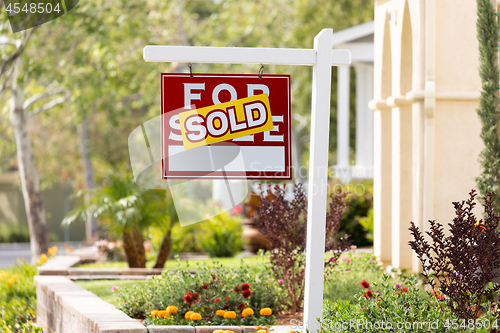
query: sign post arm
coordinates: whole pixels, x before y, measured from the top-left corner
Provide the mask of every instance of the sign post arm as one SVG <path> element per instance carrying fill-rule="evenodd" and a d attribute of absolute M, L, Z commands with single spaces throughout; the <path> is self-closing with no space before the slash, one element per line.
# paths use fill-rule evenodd
<path fill-rule="evenodd" d="M 311 131 L 309 167 L 307 233 L 305 279 L 304 316 L 304 325 L 311 332 L 317 332 L 321 324 L 316 320 L 322 316 L 323 300 L 324 266 L 325 234 L 326 209 L 327 203 L 328 153 L 329 138 L 330 106 L 332 54 L 333 29 L 323 29 L 314 39 L 314 48 L 317 53 L 317 61 L 313 68 Z"/>

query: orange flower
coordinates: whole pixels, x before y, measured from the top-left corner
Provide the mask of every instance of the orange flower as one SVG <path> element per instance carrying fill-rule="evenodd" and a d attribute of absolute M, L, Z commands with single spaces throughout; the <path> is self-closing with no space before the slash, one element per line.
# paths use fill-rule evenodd
<path fill-rule="evenodd" d="M 54 246 L 48 249 L 48 254 L 49 256 L 56 255 L 58 251 L 58 250 L 57 246 Z"/>
<path fill-rule="evenodd" d="M 175 306 L 168 306 L 166 309 L 169 313 L 173 314 L 177 314 L 178 310 L 179 309 Z"/>
<path fill-rule="evenodd" d="M 267 316 L 271 316 L 272 314 L 272 309 L 268 308 L 262 308 L 260 311 L 260 315 Z"/>
<path fill-rule="evenodd" d="M 236 317 L 236 312 L 234 311 L 227 311 L 226 313 L 225 311 L 224 318 L 227 319 L 235 319 Z"/>
<path fill-rule="evenodd" d="M 196 321 L 197 320 L 201 320 L 202 318 L 201 314 L 199 313 L 193 313 L 192 315 L 191 313 L 190 320 Z"/>
<path fill-rule="evenodd" d="M 242 312 L 242 317 L 244 318 L 254 315 L 254 313 L 253 309 L 249 308 L 245 308 Z"/>
<path fill-rule="evenodd" d="M 189 320 L 191 316 L 191 315 L 195 313 L 194 311 L 188 311 L 187 313 L 186 311 L 185 318 L 185 319 Z"/>
<path fill-rule="evenodd" d="M 46 254 L 41 254 L 38 261 L 40 263 L 38 264 L 43 264 L 47 262 L 48 260 L 48 258 Z"/>

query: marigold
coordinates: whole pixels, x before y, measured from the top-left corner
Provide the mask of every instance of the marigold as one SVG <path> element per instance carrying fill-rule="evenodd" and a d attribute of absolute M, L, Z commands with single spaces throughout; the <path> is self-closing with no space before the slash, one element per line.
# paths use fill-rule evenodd
<path fill-rule="evenodd" d="M 223 333 L 236 333 L 234 331 L 226 330 L 224 330 Z"/>
<path fill-rule="evenodd" d="M 179 309 L 175 306 L 169 306 L 165 309 L 171 314 L 177 314 L 178 310 Z"/>
<path fill-rule="evenodd" d="M 191 315 L 195 313 L 194 311 L 188 311 L 187 313 L 186 311 L 185 318 L 185 319 L 189 320 Z"/>
<path fill-rule="evenodd" d="M 162 311 L 158 311 L 158 317 L 161 318 L 168 318 L 169 316 L 169 312 L 165 310 L 160 310 Z"/>
<path fill-rule="evenodd" d="M 272 314 L 272 309 L 268 308 L 262 308 L 260 311 L 260 315 L 267 316 L 271 316 Z"/>
<path fill-rule="evenodd" d="M 257 330 L 256 333 L 268 333 L 267 330 L 263 329 L 259 329 L 261 330 Z"/>
<path fill-rule="evenodd" d="M 250 308 L 247 308 L 242 311 L 242 317 L 244 318 L 254 315 L 254 310 Z"/>
<path fill-rule="evenodd" d="M 227 311 L 226 313 L 225 311 L 224 318 L 227 319 L 235 319 L 236 317 L 236 312 L 234 311 Z"/>
<path fill-rule="evenodd" d="M 150 314 L 151 317 L 156 318 L 158 315 L 158 310 L 152 310 Z"/>
<path fill-rule="evenodd" d="M 215 330 L 211 333 L 224 333 L 224 330 L 223 330 L 217 329 L 219 330 Z"/>
<path fill-rule="evenodd" d="M 202 318 L 201 314 L 199 313 L 193 313 L 192 315 L 191 313 L 190 320 L 196 321 L 197 320 L 201 320 Z"/>
<path fill-rule="evenodd" d="M 217 316 L 224 317 L 224 315 L 226 311 L 224 310 L 217 310 L 215 314 L 216 314 Z"/>

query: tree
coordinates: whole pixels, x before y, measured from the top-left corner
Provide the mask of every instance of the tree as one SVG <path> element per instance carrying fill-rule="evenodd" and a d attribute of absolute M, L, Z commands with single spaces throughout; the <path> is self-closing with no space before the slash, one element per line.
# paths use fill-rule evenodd
<path fill-rule="evenodd" d="M 139 187 L 135 184 L 133 176 L 129 174 L 122 176 L 111 172 L 105 180 L 103 186 L 91 191 L 80 191 L 78 196 L 84 196 L 87 192 L 91 195 L 89 203 L 85 203 L 71 213 L 62 222 L 66 224 L 70 224 L 80 219 L 86 220 L 91 215 L 97 218 L 108 233 L 123 240 L 123 248 L 129 267 L 134 268 L 144 268 L 146 264 L 144 241 L 144 233 L 151 225 L 169 226 L 161 245 L 154 268 L 162 268 L 170 253 L 171 243 L 171 225 L 177 221 L 177 216 L 173 207 L 173 201 L 165 196 L 165 190 L 146 190 Z"/>
<path fill-rule="evenodd" d="M 34 161 L 34 157 L 30 137 L 27 126 L 27 118 L 31 115 L 44 111 L 67 100 L 68 95 L 53 99 L 49 102 L 34 109 L 28 115 L 27 110 L 31 108 L 37 101 L 64 91 L 62 88 L 46 89 L 48 90 L 25 100 L 23 89 L 18 83 L 18 76 L 20 64 L 20 59 L 15 59 L 13 67 L 13 72 L 11 89 L 12 93 L 11 102 L 11 121 L 14 131 L 16 141 L 18 161 L 18 166 L 21 179 L 22 189 L 30 234 L 30 242 L 32 258 L 32 262 L 36 262 L 37 258 L 43 253 L 46 253 L 50 245 L 49 234 L 46 221 L 45 211 L 42 200 L 38 173 Z"/>
<path fill-rule="evenodd" d="M 33 28 L 29 32 L 23 31 L 19 39 L 12 38 L 6 31 L 9 27 L 4 13 L 1 25 L 2 37 L 0 43 L 2 47 L 2 65 L 0 69 L 0 77 L 4 76 L 4 80 L 0 88 L 0 93 L 6 89 L 11 90 L 10 119 L 14 134 L 17 153 L 17 160 L 29 229 L 32 260 L 34 263 L 42 253 L 46 253 L 50 245 L 49 235 L 46 220 L 45 211 L 41 197 L 39 177 L 34 161 L 33 151 L 27 125 L 27 120 L 30 116 L 49 109 L 66 101 L 69 95 L 67 95 L 53 99 L 47 103 L 40 106 L 39 102 L 65 91 L 61 87 L 51 86 L 45 91 L 35 95 L 25 100 L 22 80 L 19 75 L 21 64 L 21 57 L 25 52 L 29 41 L 37 29 Z M 30 113 L 26 112 L 31 109 Z"/>
<path fill-rule="evenodd" d="M 500 211 L 500 111 L 499 107 L 500 99 L 498 92 L 500 81 L 500 77 L 498 65 L 498 46 L 500 42 L 499 27 L 493 6 L 490 0 L 477 0 L 477 35 L 479 42 L 479 60 L 480 64 L 479 71 L 482 83 L 481 95 L 479 100 L 480 104 L 477 112 L 482 123 L 481 137 L 484 143 L 484 147 L 480 155 L 480 162 L 483 170 L 480 176 L 475 179 L 481 194 L 485 196 L 489 193 L 493 194 L 495 210 Z"/>

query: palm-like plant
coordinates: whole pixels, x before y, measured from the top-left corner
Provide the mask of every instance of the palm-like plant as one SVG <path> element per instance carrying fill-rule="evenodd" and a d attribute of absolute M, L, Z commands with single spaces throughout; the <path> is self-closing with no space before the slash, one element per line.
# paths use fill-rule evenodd
<path fill-rule="evenodd" d="M 136 185 L 131 174 L 123 176 L 110 173 L 105 179 L 103 187 L 91 191 L 92 197 L 88 205 L 80 207 L 69 214 L 62 222 L 68 224 L 79 219 L 85 219 L 89 213 L 98 218 L 101 225 L 111 234 L 122 238 L 124 251 L 129 267 L 145 267 L 146 260 L 143 233 L 150 225 L 159 225 L 168 227 L 167 231 L 159 252 L 155 268 L 162 268 L 170 252 L 171 243 L 170 232 L 172 223 L 177 222 L 177 216 L 171 199 L 166 196 L 165 190 L 145 190 Z M 81 191 L 76 196 L 80 196 L 85 193 Z"/>

